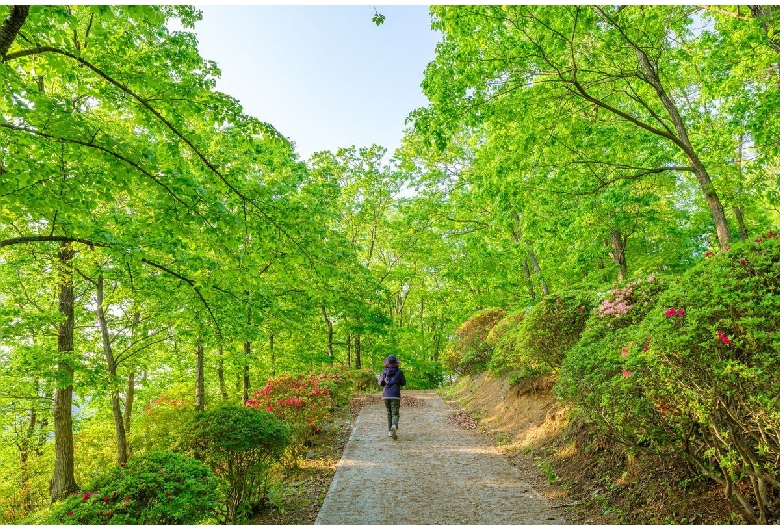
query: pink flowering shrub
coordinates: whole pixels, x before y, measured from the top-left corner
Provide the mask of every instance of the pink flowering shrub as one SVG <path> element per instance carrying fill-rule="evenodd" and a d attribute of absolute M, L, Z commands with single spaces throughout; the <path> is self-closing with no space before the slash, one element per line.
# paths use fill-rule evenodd
<path fill-rule="evenodd" d="M 602 320 L 603 325 L 608 328 L 619 328 L 639 322 L 653 303 L 658 293 L 664 289 L 664 284 L 653 275 L 645 279 L 638 279 L 627 283 L 622 287 L 615 288 L 609 291 L 594 311 L 595 316 Z M 594 321 L 594 325 L 600 325 Z"/>
<path fill-rule="evenodd" d="M 780 238 L 774 230 L 748 241 L 736 243 L 726 252 L 715 252 L 689 271 L 660 298 L 659 306 L 649 314 L 635 336 L 648 338 L 649 350 L 641 352 L 641 369 L 645 374 L 645 393 L 661 412 L 666 431 L 676 435 L 667 440 L 674 449 L 683 451 L 702 474 L 723 485 L 734 506 L 748 522 L 763 524 L 780 520 L 780 437 L 780 376 Z"/>
<path fill-rule="evenodd" d="M 569 402 L 576 404 L 588 419 L 610 432 L 616 438 L 633 447 L 644 445 L 648 436 L 656 432 L 656 419 L 653 404 L 642 392 L 644 372 L 637 364 L 640 354 L 650 349 L 648 338 L 637 334 L 637 327 L 649 313 L 656 311 L 658 298 L 668 285 L 663 280 L 654 276 L 643 279 L 634 280 L 609 291 L 593 312 L 578 342 L 571 350 L 563 363 L 555 389 L 559 396 Z M 678 308 L 666 312 L 671 317 L 678 318 Z M 680 309 L 680 316 L 684 315 L 684 310 Z"/>
<path fill-rule="evenodd" d="M 130 458 L 124 467 L 114 467 L 84 486 L 83 490 L 54 505 L 46 520 L 37 522 L 43 524 L 59 524 L 96 525 L 102 524 L 139 525 L 190 525 L 205 521 L 216 507 L 219 499 L 218 484 L 209 469 L 200 461 L 167 451 L 157 451 Z"/>
<path fill-rule="evenodd" d="M 485 370 L 493 352 L 493 345 L 488 342 L 487 337 L 490 332 L 504 317 L 507 313 L 502 309 L 485 309 L 474 314 L 456 330 L 455 336 L 449 343 L 442 357 L 442 363 L 445 369 L 460 374 L 478 373 Z"/>
<path fill-rule="evenodd" d="M 338 385 L 341 377 L 330 373 L 329 375 L 286 375 L 269 380 L 264 388 L 255 391 L 250 399 L 246 402 L 246 406 L 271 413 L 290 427 L 292 435 L 287 462 L 290 466 L 297 466 L 300 458 L 305 452 L 306 445 L 314 434 L 320 430 L 335 405 L 329 385 Z"/>

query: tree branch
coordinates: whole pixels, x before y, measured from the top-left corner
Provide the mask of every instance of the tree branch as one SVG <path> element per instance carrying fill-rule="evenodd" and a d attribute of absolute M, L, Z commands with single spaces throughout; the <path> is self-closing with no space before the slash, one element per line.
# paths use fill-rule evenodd
<path fill-rule="evenodd" d="M 7 60 L 7 53 L 24 23 L 29 13 L 30 5 L 15 5 L 10 8 L 8 16 L 0 27 L 0 57 L 3 61 Z"/>
<path fill-rule="evenodd" d="M 41 46 L 20 51 L 8 55 L 5 60 L 10 60 L 36 54 L 51 53 L 63 55 L 75 61 L 91 70 L 110 84 L 115 86 L 138 102 L 141 106 L 157 118 L 161 123 L 190 148 L 190 149 L 214 175 L 218 177 L 235 195 L 251 204 L 260 215 L 276 228 L 288 239 L 293 242 L 304 255 L 309 258 L 316 271 L 314 260 L 305 248 L 295 239 L 254 200 L 245 195 L 223 175 L 209 159 L 193 144 L 191 140 L 143 98 L 129 87 L 119 81 L 88 61 L 67 51 L 51 46 Z"/>

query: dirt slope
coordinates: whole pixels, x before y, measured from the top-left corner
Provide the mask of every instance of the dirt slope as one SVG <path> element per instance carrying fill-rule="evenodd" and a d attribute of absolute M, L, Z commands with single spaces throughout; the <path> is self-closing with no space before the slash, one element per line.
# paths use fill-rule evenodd
<path fill-rule="evenodd" d="M 581 420 L 572 420 L 570 411 L 557 402 L 551 390 L 555 380 L 550 378 L 528 381 L 512 386 L 487 374 L 465 378 L 445 391 L 445 400 L 462 409 L 478 421 L 478 429 L 530 483 L 556 507 L 569 524 L 719 524 L 741 522 L 731 512 L 719 486 L 692 473 L 681 458 L 640 455 L 633 458 L 625 452 L 624 448 Z"/>
<path fill-rule="evenodd" d="M 565 524 L 563 517 L 524 478 L 524 474 L 508 462 L 488 439 L 459 427 L 453 422 L 454 410 L 433 392 L 414 391 L 403 394 L 419 401 L 419 407 L 402 406 L 398 440 L 394 441 L 387 436 L 384 404 L 380 402 L 369 403 L 362 408 L 317 518 L 314 524 Z"/>

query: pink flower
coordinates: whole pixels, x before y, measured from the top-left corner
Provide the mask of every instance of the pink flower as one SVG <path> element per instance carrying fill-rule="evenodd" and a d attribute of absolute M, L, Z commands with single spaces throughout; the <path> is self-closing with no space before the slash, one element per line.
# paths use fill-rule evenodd
<path fill-rule="evenodd" d="M 677 311 L 677 316 L 684 316 L 685 312 L 684 310 L 680 309 L 678 310 Z"/>
<path fill-rule="evenodd" d="M 762 238 L 760 237 L 758 238 L 757 239 L 756 237 L 755 242 L 758 243 L 762 242 Z"/>
<path fill-rule="evenodd" d="M 633 373 L 632 371 L 623 369 L 622 374 L 624 378 L 630 377 Z"/>
<path fill-rule="evenodd" d="M 584 308 L 583 307 L 579 307 L 578 309 L 578 313 L 579 311 L 580 313 L 584 311 Z"/>
<path fill-rule="evenodd" d="M 717 336 L 718 340 L 722 341 L 727 346 L 732 344 L 732 340 L 724 333 L 720 330 L 717 331 Z"/>
<path fill-rule="evenodd" d="M 741 265 L 745 265 L 746 264 L 746 260 L 744 259 L 740 259 L 740 263 Z"/>
<path fill-rule="evenodd" d="M 630 354 L 629 353 L 627 347 L 623 346 L 621 350 L 621 356 L 626 357 Z"/>
<path fill-rule="evenodd" d="M 642 345 L 642 347 L 645 351 L 649 351 L 649 345 L 645 343 L 645 344 Z"/>

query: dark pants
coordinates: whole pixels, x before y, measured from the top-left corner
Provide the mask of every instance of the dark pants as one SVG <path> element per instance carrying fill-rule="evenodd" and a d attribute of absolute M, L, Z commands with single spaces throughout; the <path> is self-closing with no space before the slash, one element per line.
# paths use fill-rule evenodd
<path fill-rule="evenodd" d="M 394 424 L 398 429 L 398 425 L 400 406 L 400 399 L 384 399 L 385 405 L 387 410 L 387 414 L 388 430 L 392 430 L 391 429 Z"/>

